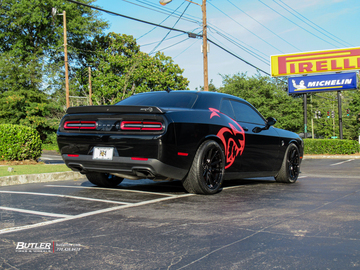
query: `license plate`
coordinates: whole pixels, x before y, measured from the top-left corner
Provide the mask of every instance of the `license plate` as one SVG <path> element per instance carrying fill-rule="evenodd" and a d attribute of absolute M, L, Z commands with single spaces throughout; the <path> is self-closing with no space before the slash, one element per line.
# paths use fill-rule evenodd
<path fill-rule="evenodd" d="M 93 159 L 102 160 L 112 160 L 113 158 L 113 154 L 114 148 L 112 147 L 94 147 L 93 155 Z"/>

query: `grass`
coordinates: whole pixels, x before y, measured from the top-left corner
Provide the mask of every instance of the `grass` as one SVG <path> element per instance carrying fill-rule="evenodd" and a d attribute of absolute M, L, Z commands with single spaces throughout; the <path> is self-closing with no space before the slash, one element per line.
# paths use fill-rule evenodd
<path fill-rule="evenodd" d="M 37 164 L 35 165 L 8 165 L 0 166 L 0 177 L 7 176 L 17 175 L 32 174 L 37 174 L 48 173 L 57 172 L 72 171 L 67 166 L 63 164 L 59 165 L 53 165 Z M 8 172 L 8 171 L 9 166 L 15 170 L 12 172 Z"/>
<path fill-rule="evenodd" d="M 59 172 L 72 171 L 67 166 L 63 164 L 59 165 L 47 165 L 43 163 L 37 163 L 34 161 L 35 164 L 30 164 L 33 162 L 23 162 L 27 165 L 21 165 L 5 164 L 8 162 L 0 162 L 5 165 L 0 166 L 0 177 L 17 175 L 32 174 L 37 174 L 48 173 Z M 42 146 L 43 150 L 53 150 L 59 152 L 57 144 L 43 144 Z M 13 172 L 9 172 L 8 170 L 9 166 L 15 170 Z"/>

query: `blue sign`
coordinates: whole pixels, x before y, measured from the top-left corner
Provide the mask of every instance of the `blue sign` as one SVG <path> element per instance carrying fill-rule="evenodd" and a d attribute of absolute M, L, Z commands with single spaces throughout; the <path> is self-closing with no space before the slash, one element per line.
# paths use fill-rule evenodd
<path fill-rule="evenodd" d="M 312 92 L 333 91 L 346 90 L 357 89 L 357 78 L 356 73 L 342 73 L 336 74 L 311 76 L 293 77 L 288 77 L 288 82 L 289 94 L 298 94 Z"/>

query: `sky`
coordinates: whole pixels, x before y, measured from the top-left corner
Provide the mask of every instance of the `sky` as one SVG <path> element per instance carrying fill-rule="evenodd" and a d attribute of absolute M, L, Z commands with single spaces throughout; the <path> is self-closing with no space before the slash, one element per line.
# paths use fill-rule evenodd
<path fill-rule="evenodd" d="M 211 0 L 207 0 L 206 6 L 208 30 L 208 38 L 230 52 L 227 52 L 213 44 L 209 45 L 208 61 L 209 79 L 217 88 L 223 86 L 223 76 L 233 76 L 234 74 L 245 73 L 249 76 L 255 75 L 261 69 L 260 74 L 265 75 L 270 73 L 270 56 L 292 53 L 358 47 L 360 46 L 360 0 Z M 202 39 L 196 38 L 189 38 L 187 34 L 169 30 L 101 12 L 100 17 L 108 22 L 110 26 L 107 32 L 132 35 L 140 46 L 141 51 L 154 55 L 157 50 L 173 58 L 174 63 L 184 70 L 183 75 L 190 81 L 189 90 L 200 89 L 204 84 L 203 70 Z M 97 0 L 92 4 L 104 9 L 127 16 L 181 30 L 198 34 L 202 34 L 202 14 L 200 6 L 181 0 L 174 0 L 165 6 L 161 6 L 158 0 Z M 193 1 L 201 4 L 201 0 Z"/>

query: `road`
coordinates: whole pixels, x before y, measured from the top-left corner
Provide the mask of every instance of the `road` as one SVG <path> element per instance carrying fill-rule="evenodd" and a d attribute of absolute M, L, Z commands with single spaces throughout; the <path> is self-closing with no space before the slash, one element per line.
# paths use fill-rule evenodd
<path fill-rule="evenodd" d="M 42 154 L 39 160 L 40 162 L 44 162 L 46 164 L 64 164 L 64 162 L 60 154 L 59 154 L 55 151 L 43 150 Z"/>
<path fill-rule="evenodd" d="M 280 184 L 268 178 L 249 180 L 226 181 L 222 192 L 212 196 L 195 195 L 186 193 L 179 182 L 125 181 L 116 189 L 105 189 L 96 187 L 84 180 L 0 187 L 0 269 L 196 269 L 360 269 L 360 191 L 359 160 L 308 160 L 303 161 L 301 178 L 294 184 Z"/>

